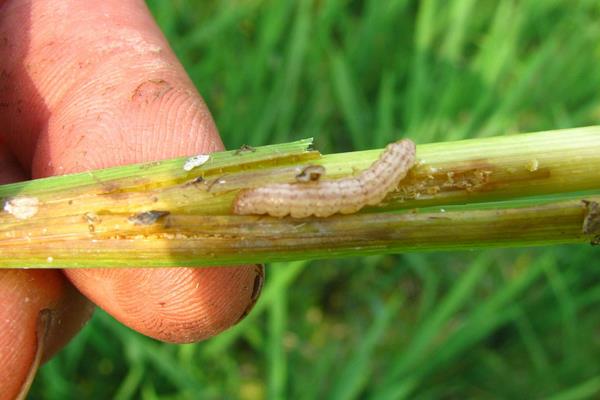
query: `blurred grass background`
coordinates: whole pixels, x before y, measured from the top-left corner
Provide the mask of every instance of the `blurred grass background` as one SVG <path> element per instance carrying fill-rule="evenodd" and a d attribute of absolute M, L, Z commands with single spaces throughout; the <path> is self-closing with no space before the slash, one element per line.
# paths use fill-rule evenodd
<path fill-rule="evenodd" d="M 259 302 L 247 319 L 217 338 L 189 346 L 159 343 L 127 329 L 100 310 L 72 343 L 42 369 L 31 392 L 31 398 L 157 399 L 236 398 L 352 399 L 547 398 L 566 400 L 600 397 L 600 252 L 589 246 L 562 247 L 387 256 L 268 265 L 266 286 Z M 304 0 L 290 1 L 268 0 L 153 0 L 148 3 L 169 40 L 208 103 L 227 146 L 258 145 L 315 136 L 317 148 L 326 153 L 379 147 L 406 134 L 419 143 L 596 124 L 600 118 L 600 3 L 596 0 L 420 0 Z"/>

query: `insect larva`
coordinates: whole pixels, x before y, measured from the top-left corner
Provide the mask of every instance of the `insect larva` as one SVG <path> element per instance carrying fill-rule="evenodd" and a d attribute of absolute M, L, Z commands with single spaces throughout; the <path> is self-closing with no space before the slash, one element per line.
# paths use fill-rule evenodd
<path fill-rule="evenodd" d="M 299 183 L 292 183 L 274 184 L 247 190 L 240 192 L 234 202 L 233 210 L 235 214 L 245 215 L 252 214 L 267 214 L 278 217 L 289 215 L 296 218 L 303 218 L 313 215 L 317 217 L 327 217 L 337 213 L 348 214 L 357 212 L 366 205 L 375 205 L 381 202 L 390 191 L 394 190 L 415 162 L 415 144 L 410 140 L 405 139 L 389 144 L 377 160 L 368 168 L 355 177 L 332 180 L 322 180 Z"/>

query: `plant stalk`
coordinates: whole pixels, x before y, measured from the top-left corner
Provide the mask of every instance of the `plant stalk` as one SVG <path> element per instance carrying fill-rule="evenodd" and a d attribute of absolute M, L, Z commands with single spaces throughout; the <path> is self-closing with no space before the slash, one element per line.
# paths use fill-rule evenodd
<path fill-rule="evenodd" d="M 326 180 L 344 177 L 368 167 L 382 150 L 365 151 L 321 156 L 318 152 L 309 150 L 310 140 L 212 154 L 206 163 L 190 168 L 187 158 L 107 169 L 0 186 L 0 195 L 4 200 L 4 211 L 0 213 L 0 267 L 76 268 L 81 267 L 148 267 L 218 265 L 321 258 L 413 251 L 596 242 L 600 234 L 594 204 L 600 203 L 600 127 L 582 128 L 423 145 L 417 147 L 418 162 L 404 182 L 378 206 L 366 208 L 357 214 L 303 219 L 232 215 L 232 201 L 240 190 L 276 182 L 292 182 L 304 166 L 316 164 L 326 167 Z"/>

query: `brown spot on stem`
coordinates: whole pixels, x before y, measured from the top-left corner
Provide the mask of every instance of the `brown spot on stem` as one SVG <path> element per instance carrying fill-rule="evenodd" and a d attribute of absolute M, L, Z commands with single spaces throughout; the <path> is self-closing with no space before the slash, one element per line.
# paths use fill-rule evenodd
<path fill-rule="evenodd" d="M 184 187 L 192 186 L 196 186 L 202 183 L 205 183 L 205 181 L 203 177 L 201 176 L 199 176 L 195 178 L 184 183 L 183 186 Z"/>
<path fill-rule="evenodd" d="M 213 180 L 209 183 L 208 182 L 207 191 L 210 192 L 214 186 L 218 184 L 222 184 L 226 183 L 226 182 L 224 178 L 225 175 L 221 175 Z"/>
<path fill-rule="evenodd" d="M 83 214 L 83 218 L 84 220 L 88 225 L 88 229 L 90 233 L 94 233 L 95 231 L 95 225 L 101 223 L 101 218 L 96 214 L 92 212 L 87 212 Z"/>
<path fill-rule="evenodd" d="M 297 182 L 306 183 L 306 182 L 317 181 L 325 174 L 325 167 L 318 165 L 309 165 L 304 168 L 299 174 L 295 176 Z"/>
<path fill-rule="evenodd" d="M 151 211 L 142 212 L 128 218 L 128 220 L 135 225 L 150 225 L 155 223 L 161 218 L 170 214 L 170 211 L 149 210 Z"/>

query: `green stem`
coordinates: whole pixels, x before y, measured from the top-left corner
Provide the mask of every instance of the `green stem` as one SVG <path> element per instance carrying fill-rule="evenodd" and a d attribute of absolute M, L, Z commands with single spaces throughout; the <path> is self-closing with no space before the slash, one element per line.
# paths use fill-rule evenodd
<path fill-rule="evenodd" d="M 5 211 L 0 214 L 0 267 L 53 267 L 218 265 L 349 256 L 410 251 L 591 242 L 600 234 L 595 228 L 583 231 L 583 223 L 596 228 L 588 202 L 600 202 L 600 192 L 589 192 L 600 188 L 600 127 L 575 129 L 424 145 L 417 147 L 418 164 L 404 183 L 378 207 L 371 207 L 358 214 L 302 219 L 231 215 L 231 203 L 239 190 L 275 182 L 292 181 L 303 165 L 320 164 L 326 168 L 328 179 L 346 176 L 369 166 L 381 150 L 321 156 L 316 152 L 307 150 L 310 140 L 235 152 L 214 153 L 208 162 L 189 171 L 183 169 L 184 159 L 123 167 L 1 186 L 0 195 L 5 198 Z M 28 216 L 30 204 L 34 204 L 35 214 Z M 588 191 L 585 197 L 577 192 Z"/>

